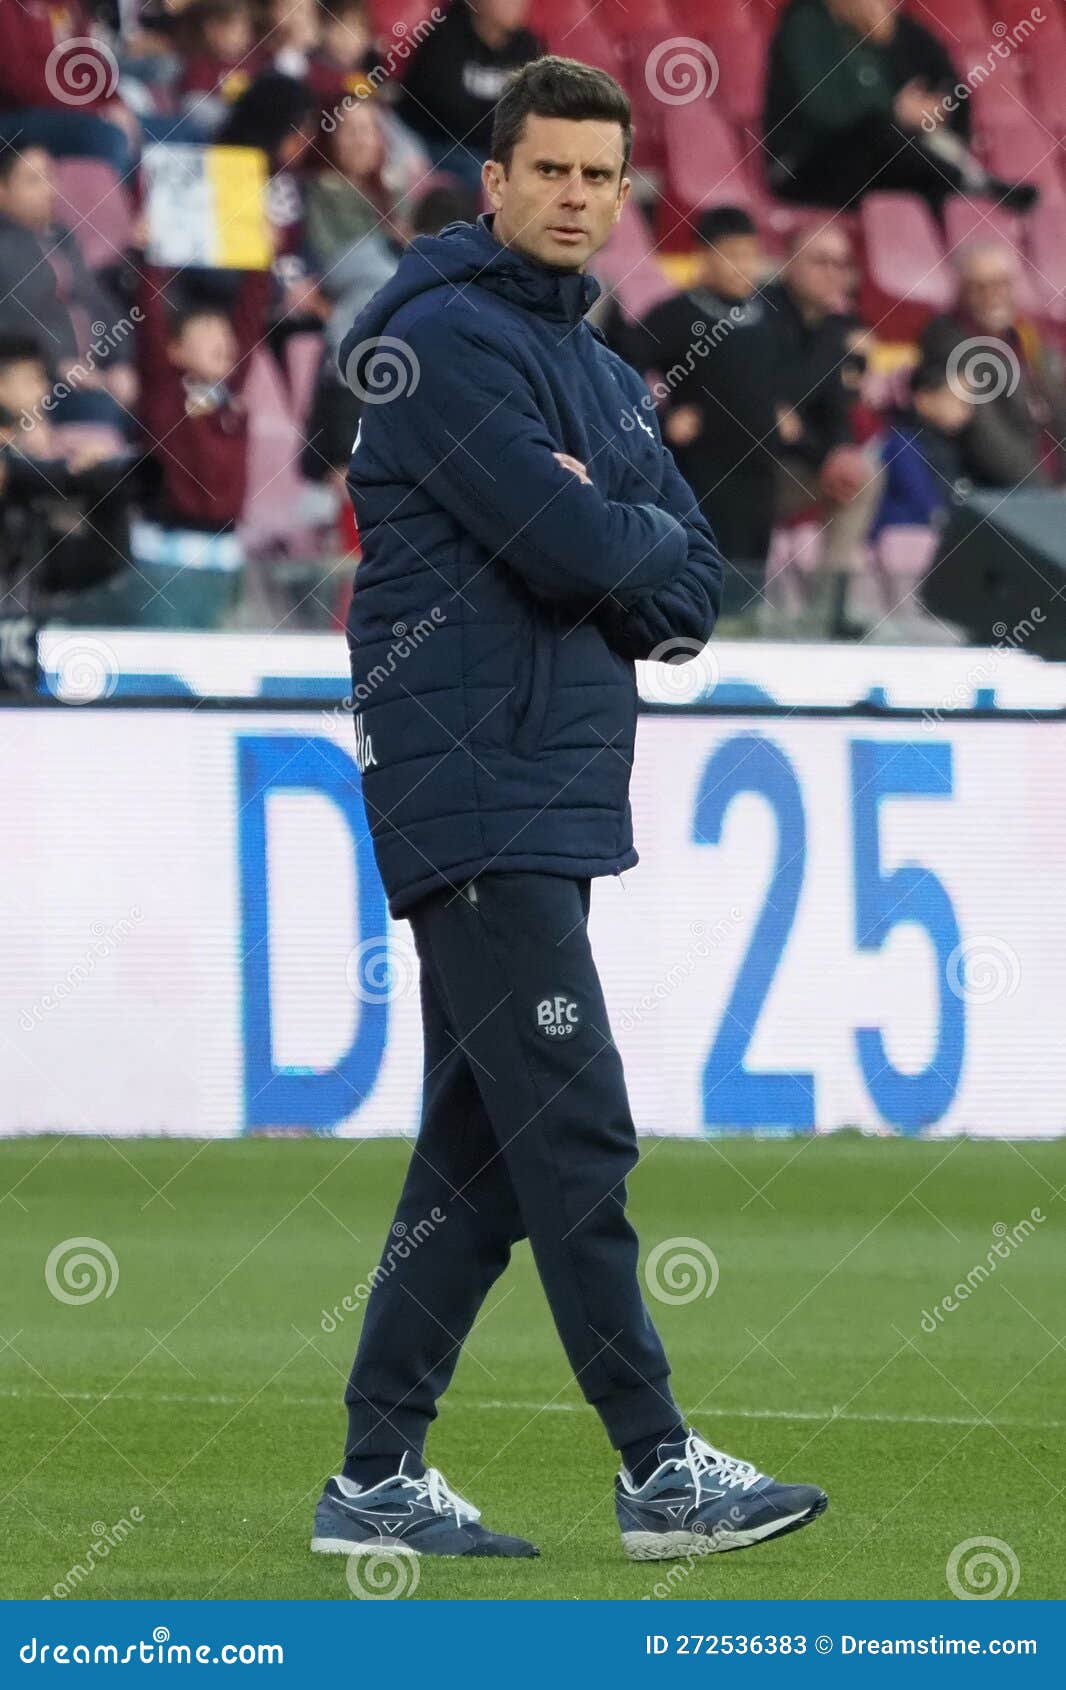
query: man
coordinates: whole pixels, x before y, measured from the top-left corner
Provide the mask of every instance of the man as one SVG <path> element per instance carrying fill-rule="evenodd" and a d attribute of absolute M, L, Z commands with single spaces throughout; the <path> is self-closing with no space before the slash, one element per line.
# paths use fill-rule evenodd
<path fill-rule="evenodd" d="M 632 131 L 628 99 L 606 73 L 551 56 L 523 68 L 500 101 L 484 183 L 493 214 L 414 243 L 341 349 L 349 379 L 367 395 L 349 477 L 364 553 L 349 623 L 358 757 L 377 859 L 394 915 L 410 919 L 420 959 L 425 1061 L 422 1124 L 391 1236 L 418 1238 L 417 1248 L 385 1253 L 370 1297 L 346 1398 L 350 1418 L 343 1471 L 327 1483 L 315 1517 L 312 1549 L 349 1555 L 388 1548 L 453 1555 L 532 1557 L 527 1541 L 493 1532 L 422 1458 L 424 1438 L 468 1334 L 514 1243 L 527 1236 L 574 1374 L 624 1461 L 615 1496 L 627 1554 L 654 1559 L 751 1543 L 804 1524 L 826 1505 L 816 1487 L 780 1485 L 712 1447 L 685 1425 L 669 1389 L 667 1360 L 639 1293 L 636 1236 L 625 1215 L 626 1179 L 637 1159 L 635 1128 L 588 940 L 590 880 L 635 864 L 628 796 L 636 715 L 634 658 L 697 654 L 712 631 L 722 575 L 713 537 L 659 437 L 653 413 L 629 431 L 621 423 L 647 396 L 642 379 L 609 350 L 583 319 L 599 290 L 585 269 L 614 226 L 627 194 Z M 397 630 L 422 632 L 397 654 Z"/>
<path fill-rule="evenodd" d="M 776 461 L 774 503 L 775 521 L 789 520 L 813 504 L 824 514 L 810 620 L 811 631 L 836 639 L 859 629 L 847 617 L 847 597 L 866 562 L 865 545 L 881 493 L 882 473 L 873 454 L 853 444 L 850 437 L 850 395 L 842 377 L 848 355 L 847 282 L 852 263 L 850 244 L 844 232 L 832 223 L 797 238 L 778 282 L 763 291 L 764 310 L 759 332 L 765 338 L 760 369 L 772 372 L 776 420 L 773 448 Z"/>
<path fill-rule="evenodd" d="M 696 493 L 728 566 L 723 587 L 722 617 L 739 617 L 759 607 L 773 520 L 774 461 L 770 448 L 776 425 L 772 369 L 765 364 L 766 336 L 758 332 L 765 310 L 755 291 L 763 277 L 766 263 L 756 226 L 745 209 L 724 205 L 703 213 L 698 224 L 697 273 L 691 288 L 658 302 L 645 320 L 634 344 L 634 361 L 653 380 L 652 390 L 661 400 L 662 429 L 684 478 Z"/>
<path fill-rule="evenodd" d="M 1060 361 L 1044 343 L 1034 322 L 1022 315 L 1018 306 L 1018 260 L 1012 249 L 997 239 L 969 243 L 957 254 L 958 300 L 954 311 L 929 322 L 921 340 L 925 359 L 945 365 L 957 388 L 972 385 L 975 399 L 960 439 L 966 476 L 980 486 L 1003 487 L 1059 485 L 1062 480 L 1061 442 L 1066 436 L 1066 394 Z"/>
<path fill-rule="evenodd" d="M 422 36 L 403 75 L 399 115 L 423 142 L 435 166 L 448 171 L 473 188 L 480 189 L 482 166 L 490 148 L 494 108 L 512 71 L 541 54 L 539 39 L 525 27 L 530 0 L 453 0 L 445 17 Z"/>
<path fill-rule="evenodd" d="M 987 173 L 969 150 L 969 103 L 955 99 L 949 112 L 943 98 L 958 85 L 958 74 L 943 44 L 916 18 L 899 9 L 898 0 L 793 0 L 779 17 L 769 56 L 764 109 L 764 144 L 768 182 L 775 194 L 790 200 L 840 209 L 853 207 L 867 191 L 910 190 L 924 197 L 936 215 L 951 192 L 989 195 L 1016 212 L 1030 209 L 1039 195 L 1034 185 L 1007 183 Z"/>

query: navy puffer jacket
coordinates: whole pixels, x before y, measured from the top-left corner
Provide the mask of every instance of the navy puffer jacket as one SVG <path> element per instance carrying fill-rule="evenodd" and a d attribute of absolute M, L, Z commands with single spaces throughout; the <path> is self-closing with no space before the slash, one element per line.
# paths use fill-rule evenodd
<path fill-rule="evenodd" d="M 666 660 L 690 658 L 711 634 L 721 595 L 721 562 L 710 530 L 662 442 L 644 383 L 583 319 L 599 290 L 591 277 L 551 270 L 496 242 L 489 217 L 413 241 L 392 278 L 361 314 L 341 347 L 341 368 L 364 402 L 348 479 L 363 547 L 349 622 L 357 753 L 377 860 L 394 916 L 434 889 L 461 884 L 483 870 L 529 870 L 584 878 L 622 870 L 636 863 L 628 796 L 637 710 L 634 660 L 665 648 Z M 556 451 L 586 464 L 591 486 L 556 461 Z"/>

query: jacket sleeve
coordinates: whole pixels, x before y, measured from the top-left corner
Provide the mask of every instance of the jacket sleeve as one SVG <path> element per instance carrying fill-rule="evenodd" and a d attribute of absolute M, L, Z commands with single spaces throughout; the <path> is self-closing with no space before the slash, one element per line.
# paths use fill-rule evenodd
<path fill-rule="evenodd" d="M 711 530 L 690 487 L 678 471 L 670 450 L 662 445 L 663 463 L 661 505 L 683 525 L 688 550 L 683 566 L 669 581 L 653 589 L 615 591 L 596 611 L 595 620 L 611 648 L 626 658 L 647 660 L 658 652 L 658 660 L 679 664 L 695 658 L 711 636 L 719 611 L 722 597 L 723 563 Z"/>
<path fill-rule="evenodd" d="M 601 597 L 609 592 L 658 586 L 677 573 L 685 563 L 688 541 L 683 522 L 655 502 L 628 504 L 612 501 L 556 462 L 553 453 L 565 449 L 552 437 L 518 359 L 503 342 L 492 340 L 479 325 L 440 313 L 413 324 L 398 350 L 406 391 L 387 401 L 364 407 L 363 436 L 381 431 L 387 462 L 457 519 L 497 559 L 516 572 L 535 595 L 550 602 Z"/>

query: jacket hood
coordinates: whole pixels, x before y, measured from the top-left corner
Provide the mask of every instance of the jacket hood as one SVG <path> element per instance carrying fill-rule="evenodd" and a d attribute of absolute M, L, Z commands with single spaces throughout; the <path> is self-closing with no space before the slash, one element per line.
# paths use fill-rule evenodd
<path fill-rule="evenodd" d="M 342 342 L 338 360 L 341 373 L 351 387 L 365 390 L 364 366 L 396 311 L 420 295 L 440 287 L 460 287 L 473 282 L 512 304 L 567 328 L 579 323 L 600 294 L 600 285 L 591 275 L 555 270 L 501 244 L 492 234 L 493 214 L 480 216 L 474 224 L 459 222 L 448 225 L 436 236 L 419 236 L 406 248 L 392 277 L 374 296 L 358 316 Z"/>

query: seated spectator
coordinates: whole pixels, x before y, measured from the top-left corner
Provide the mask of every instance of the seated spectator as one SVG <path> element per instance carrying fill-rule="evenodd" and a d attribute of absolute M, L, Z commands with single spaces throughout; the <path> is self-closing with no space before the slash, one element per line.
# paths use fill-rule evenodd
<path fill-rule="evenodd" d="M 970 106 L 957 99 L 946 113 L 942 97 L 958 84 L 958 74 L 944 46 L 916 17 L 899 9 L 894 0 L 792 0 L 779 17 L 770 53 L 764 104 L 764 144 L 768 182 L 773 192 L 785 199 L 836 208 L 853 207 L 868 190 L 910 190 L 922 196 L 937 214 L 950 192 L 990 195 L 1012 210 L 1027 211 L 1038 197 L 1033 184 L 1010 184 L 987 173 L 969 150 Z"/>
<path fill-rule="evenodd" d="M 892 526 L 929 526 L 939 524 L 951 500 L 969 486 L 960 439 L 971 419 L 973 404 L 967 388 L 949 377 L 945 365 L 925 360 L 917 365 L 910 379 L 910 405 L 893 419 L 881 445 L 885 476 L 883 494 L 874 527 L 875 535 Z"/>
<path fill-rule="evenodd" d="M 249 88 L 259 57 L 249 0 L 194 0 L 181 12 L 177 37 L 182 55 L 177 85 L 179 123 L 169 139 L 187 142 L 210 139 L 223 123 L 232 104 Z"/>
<path fill-rule="evenodd" d="M 358 263 L 357 247 L 369 236 L 381 241 L 399 237 L 392 219 L 397 205 L 387 179 L 387 143 L 373 102 L 361 100 L 345 111 L 328 141 L 327 153 L 331 167 L 309 177 L 305 192 L 305 240 L 312 268 L 323 275 L 330 273 L 334 295 L 346 285 L 345 260 Z"/>
<path fill-rule="evenodd" d="M 261 7 L 261 22 L 257 32 L 261 39 L 264 54 L 275 71 L 302 81 L 306 79 L 311 56 L 318 48 L 320 41 L 322 14 L 315 0 L 266 0 Z"/>
<path fill-rule="evenodd" d="M 140 619 L 144 625 L 217 628 L 237 597 L 243 562 L 236 526 L 243 512 L 247 483 L 248 423 L 242 393 L 251 354 L 263 335 L 270 272 L 250 272 L 242 277 L 236 299 L 226 307 L 205 300 L 190 300 L 169 317 L 164 290 L 171 279 L 168 272 L 145 266 L 140 295 L 143 316 L 139 331 L 142 381 L 142 418 L 158 476 L 157 491 L 144 519 L 134 524 L 132 542 L 135 562 L 148 588 Z"/>
<path fill-rule="evenodd" d="M 766 344 L 754 331 L 764 309 L 755 292 L 766 266 L 757 228 L 746 210 L 725 205 L 704 213 L 698 223 L 697 270 L 693 286 L 656 304 L 631 341 L 632 361 L 646 374 L 658 378 L 651 391 L 661 398 L 661 431 L 710 523 L 728 568 L 724 585 L 722 615 L 729 618 L 749 610 L 760 595 L 771 534 L 774 464 L 766 443 L 775 430 L 774 394 L 769 372 L 757 377 L 755 361 Z"/>
<path fill-rule="evenodd" d="M 1035 324 L 1021 313 L 1018 306 L 1018 260 L 1012 249 L 999 240 L 978 241 L 961 249 L 956 261 L 959 283 L 958 302 L 953 312 L 930 321 L 921 339 L 922 357 L 947 366 L 974 389 L 974 402 L 962 442 L 966 473 L 979 486 L 1003 487 L 1060 485 L 1063 478 L 1062 442 L 1066 437 L 1066 397 L 1061 360 L 1044 342 Z"/>
<path fill-rule="evenodd" d="M 776 460 L 774 514 L 776 521 L 791 520 L 813 505 L 823 514 L 818 571 L 811 606 L 811 631 L 833 638 L 852 636 L 858 628 L 845 614 L 851 582 L 866 565 L 866 544 L 884 477 L 873 451 L 855 445 L 849 425 L 853 396 L 842 376 L 849 356 L 846 282 L 851 270 L 851 245 L 842 229 L 830 224 L 798 239 L 777 283 L 763 291 L 764 308 L 758 337 L 762 342 L 757 379 L 772 382 L 776 427 L 770 443 Z"/>
<path fill-rule="evenodd" d="M 67 0 L 61 7 L 46 0 L 5 0 L 0 6 L 0 145 L 17 139 L 24 146 L 41 146 L 57 157 L 79 156 L 106 161 L 123 177 L 133 168 L 132 123 L 117 95 L 118 69 L 113 55 L 105 45 L 85 45 L 92 32 L 91 8 L 80 0 Z"/>
<path fill-rule="evenodd" d="M 129 323 L 122 306 L 87 267 L 73 233 L 55 220 L 55 192 L 49 155 L 39 147 L 12 143 L 0 152 L 0 331 L 40 337 L 41 349 L 54 376 L 69 377 L 77 389 L 111 394 L 111 399 L 96 407 L 100 420 L 121 421 L 114 406 L 132 406 L 137 388 L 132 363 L 133 335 L 112 333 L 121 322 Z"/>
<path fill-rule="evenodd" d="M 55 608 L 54 594 L 88 595 L 90 589 L 126 571 L 129 545 L 128 507 L 133 491 L 130 450 L 115 430 L 106 428 L 61 428 L 50 422 L 51 377 L 39 343 L 29 335 L 0 333 L 0 414 L 6 421 L 0 453 L 0 542 L 5 608 L 38 614 Z"/>
<path fill-rule="evenodd" d="M 371 95 L 381 80 L 381 63 L 373 45 L 373 31 L 365 0 L 324 0 L 319 9 L 319 42 L 309 61 L 307 79 L 313 98 L 325 116 L 331 113 L 336 120 L 349 102 Z"/>
<path fill-rule="evenodd" d="M 404 71 L 399 115 L 423 141 L 433 162 L 475 188 L 480 188 L 480 174 L 491 144 L 493 111 L 511 72 L 542 53 L 541 43 L 525 26 L 530 0 L 453 0 L 444 20 L 421 38 Z"/>

